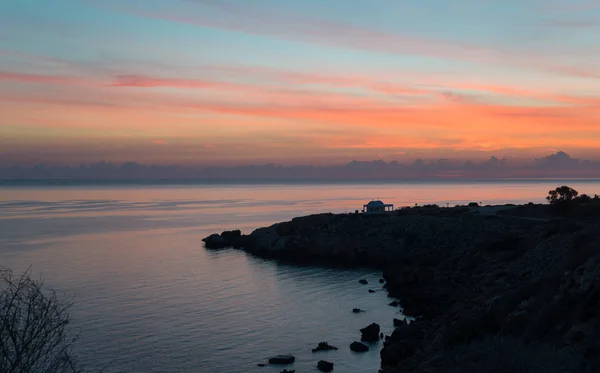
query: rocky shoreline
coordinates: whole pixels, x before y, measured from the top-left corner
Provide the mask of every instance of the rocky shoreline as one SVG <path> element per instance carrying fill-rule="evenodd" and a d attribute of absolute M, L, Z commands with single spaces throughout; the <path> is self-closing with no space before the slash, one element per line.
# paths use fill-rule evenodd
<path fill-rule="evenodd" d="M 396 330 L 386 338 L 381 354 L 382 371 L 388 373 L 403 372 L 536 371 L 598 371 L 597 357 L 600 346 L 600 221 L 593 217 L 568 217 L 556 215 L 545 205 L 526 205 L 494 210 L 494 214 L 486 214 L 483 209 L 462 207 L 450 208 L 427 207 L 406 209 L 387 214 L 321 214 L 302 217 L 256 230 L 248 235 L 233 231 L 207 237 L 205 241 L 207 248 L 235 247 L 261 257 L 312 264 L 366 266 L 383 269 L 388 294 L 399 299 L 405 314 L 417 318 L 412 323 L 395 322 Z"/>

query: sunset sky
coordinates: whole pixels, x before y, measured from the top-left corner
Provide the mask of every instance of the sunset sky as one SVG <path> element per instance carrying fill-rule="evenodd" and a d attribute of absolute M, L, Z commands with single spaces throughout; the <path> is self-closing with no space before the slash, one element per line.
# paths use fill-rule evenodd
<path fill-rule="evenodd" d="M 100 161 L 190 165 L 229 165 L 266 163 L 327 165 L 354 160 L 412 160 L 419 158 L 487 159 L 491 156 L 530 159 L 563 150 L 578 158 L 600 160 L 600 0 L 234 0 L 0 0 L 0 162 L 7 164 L 74 164 Z"/>

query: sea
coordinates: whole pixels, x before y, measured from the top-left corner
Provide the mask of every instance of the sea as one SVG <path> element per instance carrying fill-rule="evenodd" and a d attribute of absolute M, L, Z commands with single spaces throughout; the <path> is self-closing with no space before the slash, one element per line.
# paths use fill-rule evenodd
<path fill-rule="evenodd" d="M 378 199 L 397 207 L 434 203 L 444 206 L 477 202 L 481 204 L 542 203 L 549 190 L 565 184 L 587 194 L 600 193 L 600 180 L 503 180 L 483 181 L 376 183 L 162 183 L 111 182 L 107 183 L 3 183 L 0 187 L 0 265 L 18 273 L 30 269 L 33 276 L 75 303 L 71 308 L 72 332 L 80 335 L 75 350 L 88 372 L 199 373 L 279 372 L 284 369 L 317 373 L 317 361 L 326 360 L 335 363 L 334 371 L 350 373 L 375 373 L 379 370 L 381 342 L 372 344 L 369 353 L 359 354 L 349 351 L 349 343 L 360 339 L 359 329 L 376 321 L 386 335 L 393 331 L 392 319 L 403 317 L 401 309 L 389 306 L 392 301 L 379 283 L 381 272 L 369 269 L 346 269 L 291 265 L 257 258 L 237 250 L 206 251 L 200 239 L 212 233 L 236 228 L 248 233 L 256 228 L 308 214 L 354 212 L 371 200 Z M 272 355 L 293 354 L 296 358 L 294 365 L 258 367 Z M 315 353 L 310 352 L 321 341 L 327 341 L 340 350 Z M 362 308 L 365 313 L 353 314 L 352 308 Z M 364 278 L 368 285 L 357 283 Z"/>

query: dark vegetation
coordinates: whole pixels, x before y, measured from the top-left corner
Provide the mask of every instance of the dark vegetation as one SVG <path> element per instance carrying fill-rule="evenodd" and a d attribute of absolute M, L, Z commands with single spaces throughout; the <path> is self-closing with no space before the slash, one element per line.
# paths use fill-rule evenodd
<path fill-rule="evenodd" d="M 565 216 L 578 217 L 591 217 L 600 216 L 600 196 L 596 194 L 592 197 L 585 194 L 580 195 L 577 191 L 567 186 L 562 186 L 548 192 L 550 193 L 546 198 L 549 202 L 552 209 L 555 213 Z"/>
<path fill-rule="evenodd" d="M 0 372 L 7 373 L 73 373 L 82 371 L 73 353 L 73 349 L 78 336 L 69 332 L 70 317 L 68 311 L 72 303 L 62 297 L 56 292 L 44 288 L 43 282 L 32 280 L 30 270 L 19 276 L 15 276 L 10 270 L 0 270 Z"/>

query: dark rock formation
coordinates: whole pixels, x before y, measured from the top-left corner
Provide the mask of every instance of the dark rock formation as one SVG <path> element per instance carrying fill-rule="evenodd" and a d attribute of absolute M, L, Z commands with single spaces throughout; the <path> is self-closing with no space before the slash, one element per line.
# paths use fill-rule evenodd
<path fill-rule="evenodd" d="M 273 357 L 269 358 L 269 364 L 277 365 L 281 365 L 290 364 L 294 362 L 296 358 L 292 355 L 278 355 Z"/>
<path fill-rule="evenodd" d="M 373 323 L 364 328 L 360 329 L 361 335 L 362 333 L 361 340 L 364 341 L 371 342 L 375 342 L 379 340 L 380 328 L 379 324 Z"/>
<path fill-rule="evenodd" d="M 375 293 L 376 291 L 372 289 L 369 289 L 368 292 L 371 293 Z"/>
<path fill-rule="evenodd" d="M 229 241 L 237 239 L 239 239 L 243 236 L 242 235 L 240 230 L 233 230 L 231 231 L 225 231 L 221 233 L 221 236 L 224 240 Z"/>
<path fill-rule="evenodd" d="M 365 312 L 365 311 L 358 308 L 353 308 L 352 312 L 354 313 L 358 313 Z"/>
<path fill-rule="evenodd" d="M 207 249 L 219 249 L 227 247 L 238 248 L 242 248 L 249 244 L 250 240 L 249 236 L 242 235 L 240 230 L 234 230 L 230 231 L 225 231 L 220 234 L 213 234 L 207 237 L 202 239 Z"/>
<path fill-rule="evenodd" d="M 319 342 L 318 346 L 312 350 L 313 353 L 321 351 L 337 350 L 339 348 L 329 345 L 328 342 Z"/>
<path fill-rule="evenodd" d="M 223 238 L 218 234 L 213 234 L 201 240 L 205 242 L 205 244 L 206 248 L 211 249 L 219 249 L 230 246 L 224 238 Z"/>
<path fill-rule="evenodd" d="M 394 319 L 395 331 L 385 341 L 381 352 L 382 368 L 385 373 L 399 373 L 421 371 L 451 373 L 469 371 L 487 371 L 486 365 L 501 367 L 507 371 L 600 371 L 599 355 L 600 337 L 600 250 L 600 222 L 595 215 L 584 218 L 549 216 L 547 206 L 529 206 L 525 208 L 517 207 L 495 215 L 485 215 L 488 207 L 454 208 L 413 208 L 386 215 L 352 214 L 323 214 L 304 217 L 257 230 L 240 238 L 246 251 L 258 256 L 307 263 L 368 266 L 384 269 L 385 286 L 390 296 L 400 300 L 404 313 L 417 318 L 410 323 Z M 532 366 L 540 361 L 540 367 Z M 552 365 L 558 368 L 542 368 Z"/>
<path fill-rule="evenodd" d="M 402 320 L 395 318 L 394 317 L 393 322 L 394 327 L 398 328 L 402 327 L 407 324 L 406 320 Z"/>
<path fill-rule="evenodd" d="M 382 277 L 380 280 L 379 278 L 379 283 L 382 284 L 384 284 L 385 281 Z"/>
<path fill-rule="evenodd" d="M 364 285 L 368 284 L 368 281 L 366 279 L 362 279 L 358 281 L 359 283 Z"/>
<path fill-rule="evenodd" d="M 317 365 L 317 367 L 320 371 L 325 372 L 330 372 L 333 370 L 334 366 L 334 364 L 330 362 L 322 360 L 320 360 Z"/>
<path fill-rule="evenodd" d="M 350 344 L 350 349 L 355 352 L 365 352 L 369 350 L 369 347 L 366 345 L 360 342 L 355 341 Z"/>
<path fill-rule="evenodd" d="M 412 371 L 444 372 L 485 371 L 485 366 L 499 366 L 504 371 L 556 372 L 561 371 L 577 372 L 599 371 L 600 365 L 593 346 L 600 342 L 600 253 L 596 248 L 600 246 L 600 223 L 596 221 L 548 221 L 519 218 L 513 225 L 506 225 L 505 231 L 480 237 L 470 244 L 457 247 L 439 248 L 431 247 L 423 251 L 413 251 L 409 261 L 391 266 L 384 272 L 390 294 L 402 300 L 405 313 L 419 318 L 412 323 L 394 319 L 396 329 L 385 343 L 381 352 L 382 364 L 386 373 L 402 373 Z"/>
<path fill-rule="evenodd" d="M 400 305 L 399 301 L 393 301 L 389 303 L 389 306 L 396 307 L 400 306 Z"/>
<path fill-rule="evenodd" d="M 295 370 L 290 370 L 284 369 L 284 370 L 279 373 L 295 373 Z"/>
<path fill-rule="evenodd" d="M 259 367 L 264 367 L 268 364 L 260 363 L 256 365 Z"/>

